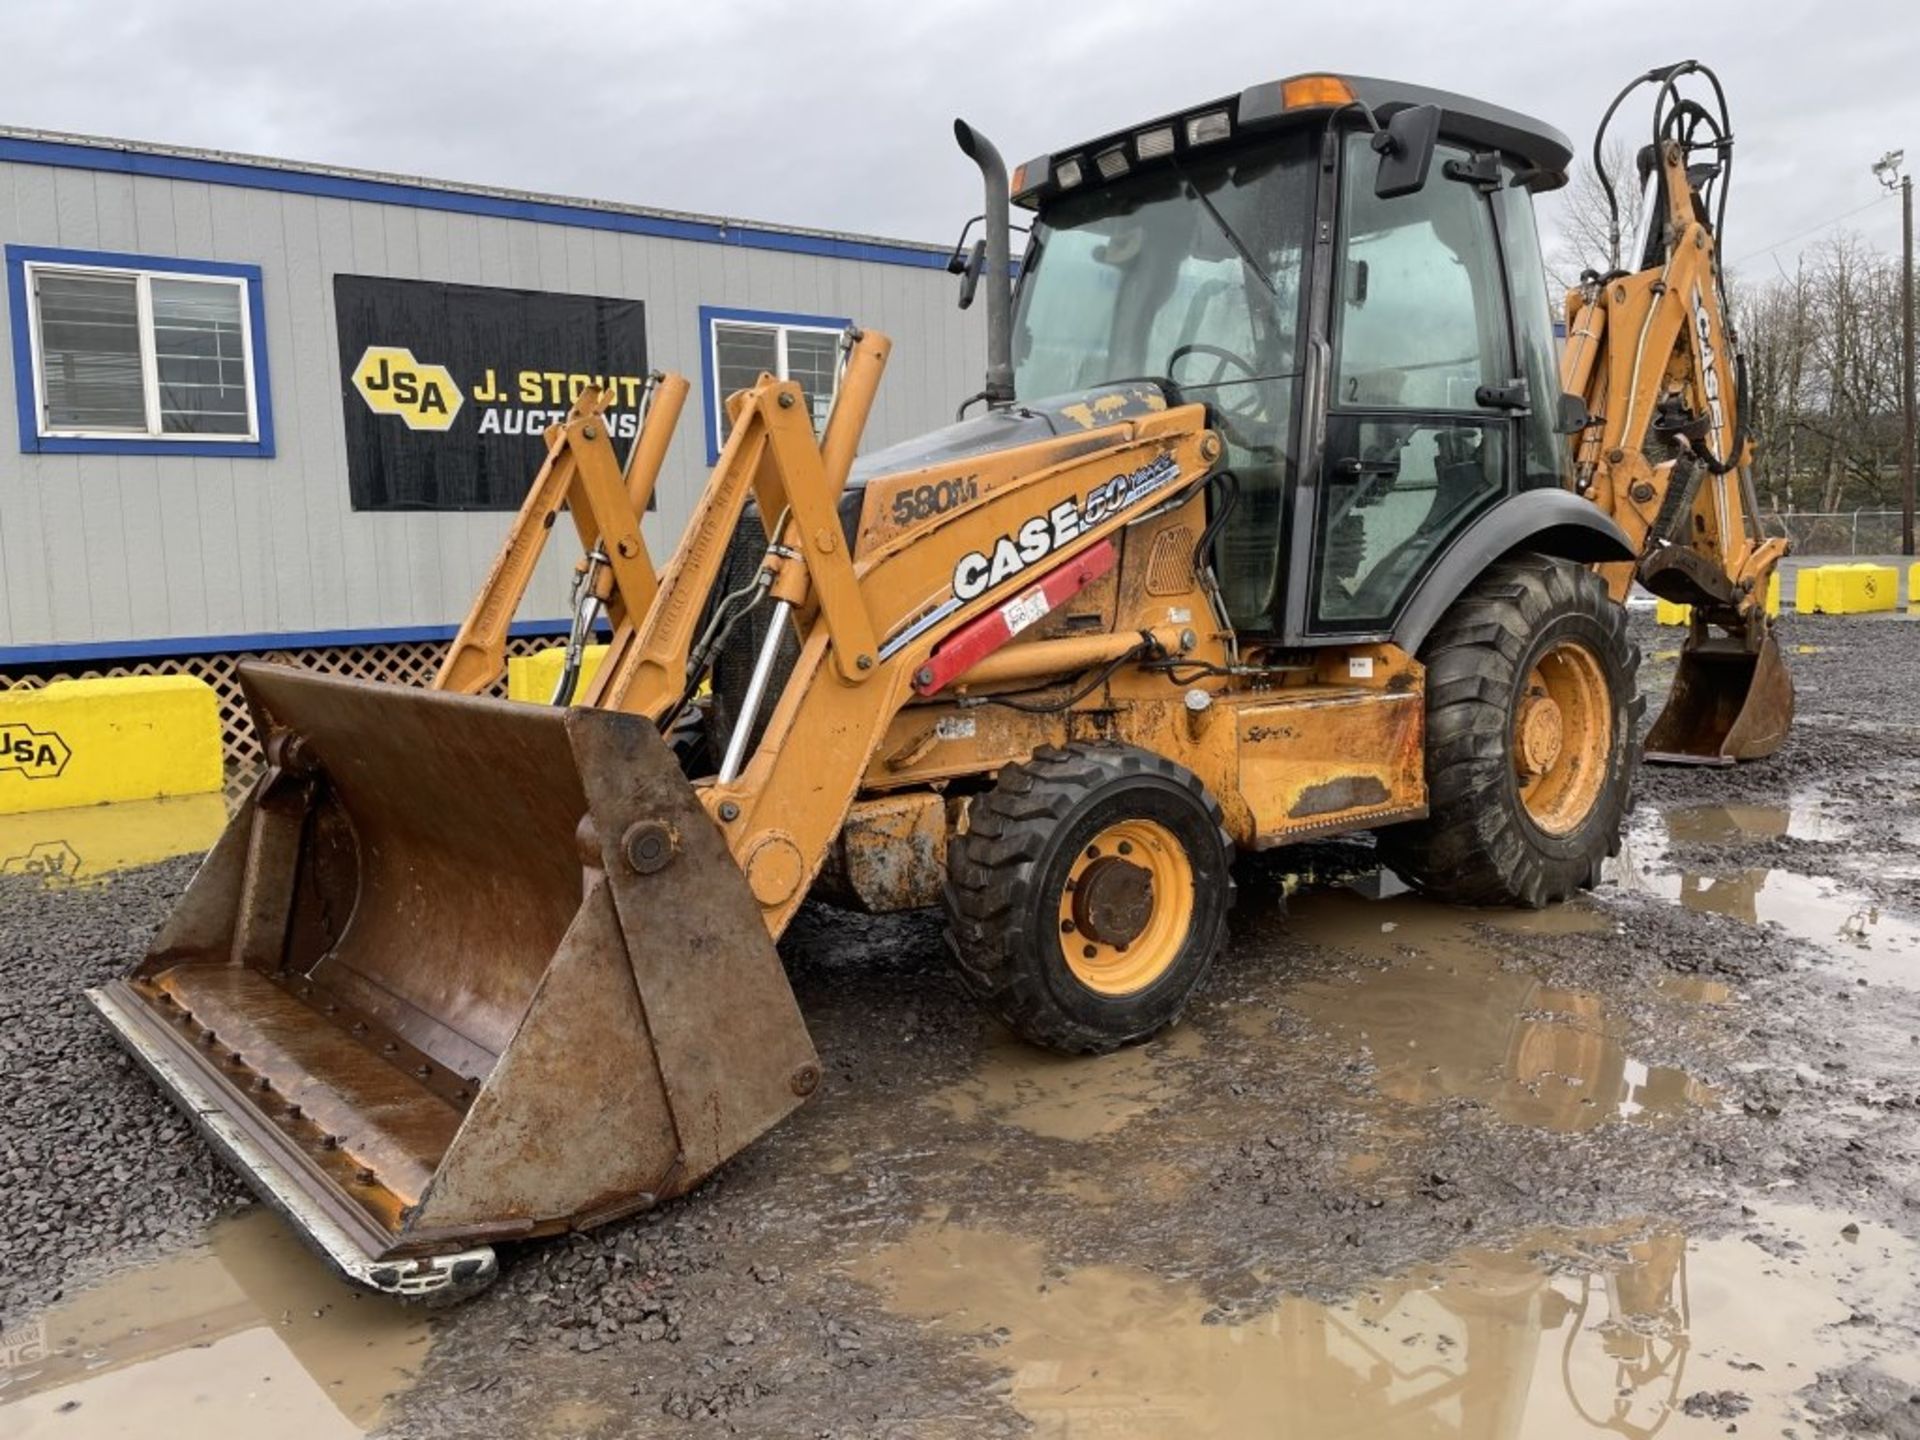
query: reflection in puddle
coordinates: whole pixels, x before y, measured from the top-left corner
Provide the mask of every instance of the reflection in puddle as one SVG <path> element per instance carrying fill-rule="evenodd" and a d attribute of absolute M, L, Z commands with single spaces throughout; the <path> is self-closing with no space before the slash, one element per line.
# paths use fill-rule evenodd
<path fill-rule="evenodd" d="M 1920 925 L 1885 911 L 1872 899 L 1844 889 L 1832 881 L 1781 869 L 1749 868 L 1720 874 L 1689 871 L 1664 873 L 1620 862 L 1610 875 L 1624 890 L 1655 895 L 1700 912 L 1721 915 L 1751 926 L 1769 922 L 1820 948 L 1827 957 L 1843 964 L 1848 970 L 1885 983 L 1912 986 L 1920 983 Z"/>
<path fill-rule="evenodd" d="M 979 1337 L 981 1361 L 1011 1373 L 1011 1400 L 1041 1436 L 1230 1437 L 1564 1437 L 1599 1430 L 1644 1437 L 1660 1431 L 1687 1396 L 1701 1390 L 1737 1390 L 1753 1406 L 1741 1423 L 1747 1433 L 1778 1434 L 1792 1416 L 1791 1395 L 1821 1368 L 1875 1356 L 1872 1332 L 1846 1323 L 1857 1308 L 1885 1314 L 1911 1294 L 1915 1246 L 1884 1227 L 1864 1227 L 1856 1246 L 1842 1241 L 1837 1217 L 1778 1206 L 1755 1223 L 1802 1246 L 1783 1261 L 1740 1236 L 1696 1243 L 1663 1230 L 1615 1244 L 1618 1232 L 1580 1236 L 1533 1235 L 1509 1251 L 1476 1250 L 1372 1288 L 1366 1296 L 1333 1307 L 1291 1296 L 1239 1323 L 1223 1322 L 1200 1288 L 1129 1267 L 1099 1265 L 1056 1274 L 1037 1241 L 932 1221 L 856 1267 L 857 1277 L 883 1291 L 890 1308 L 950 1334 Z M 1582 1245 L 1608 1245 L 1608 1259 L 1583 1258 Z"/>
<path fill-rule="evenodd" d="M 1678 1069 L 1648 1064 L 1628 1053 L 1598 995 L 1548 986 L 1524 970 L 1504 970 L 1462 913 L 1411 898 L 1370 905 L 1339 895 L 1318 895 L 1297 906 L 1292 923 L 1297 934 L 1308 942 L 1354 950 L 1387 964 L 1338 979 L 1303 983 L 1289 992 L 1288 1003 L 1319 1026 L 1364 1045 L 1375 1068 L 1374 1083 L 1383 1096 L 1403 1104 L 1424 1105 L 1454 1096 L 1477 1100 L 1512 1123 L 1565 1131 L 1713 1102 L 1707 1087 Z M 1496 926 L 1536 933 L 1591 930 L 1605 923 L 1585 909 L 1563 907 L 1535 914 L 1498 916 Z"/>
<path fill-rule="evenodd" d="M 1051 1138 L 1084 1141 L 1108 1135 L 1178 1095 L 1183 1083 L 1171 1062 L 1197 1055 L 1203 1044 L 1197 1031 L 1183 1024 L 1148 1043 L 1098 1057 L 1061 1056 L 1027 1044 L 1004 1032 L 994 1033 L 976 1074 L 931 1096 L 931 1102 L 962 1122 L 984 1114 L 998 1122 Z"/>
<path fill-rule="evenodd" d="M 1813 799 L 1787 806 L 1744 804 L 1682 806 L 1662 811 L 1661 818 L 1669 841 L 1690 844 L 1731 844 L 1743 841 L 1783 838 L 1814 841 L 1843 839 L 1852 828 Z"/>
<path fill-rule="evenodd" d="M 155 799 L 0 816 L 0 874 L 31 874 L 53 883 L 88 883 L 120 871 L 208 850 L 226 825 L 227 805 L 219 793 Z"/>
<path fill-rule="evenodd" d="M 1691 1004 L 1708 1005 L 1720 1005 L 1728 1003 L 1732 999 L 1733 991 L 1731 984 L 1725 981 L 1691 974 L 1673 974 L 1662 977 L 1655 986 L 1663 993 Z"/>
<path fill-rule="evenodd" d="M 66 1440 L 113 1435 L 167 1436 L 272 1435 L 290 1440 L 362 1434 L 379 1420 L 385 1396 L 407 1385 L 425 1356 L 429 1333 L 423 1313 L 359 1290 L 333 1275 L 264 1207 L 255 1207 L 214 1227 L 206 1248 L 119 1276 L 59 1303 L 11 1332 L 34 1340 L 29 1351 L 13 1344 L 8 1366 L 0 1371 L 0 1429 L 17 1436 L 57 1435 Z"/>

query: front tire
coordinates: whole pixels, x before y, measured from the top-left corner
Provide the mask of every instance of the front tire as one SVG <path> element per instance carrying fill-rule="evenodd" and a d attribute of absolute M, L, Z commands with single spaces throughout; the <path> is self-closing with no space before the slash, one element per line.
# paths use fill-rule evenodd
<path fill-rule="evenodd" d="M 1618 851 L 1638 750 L 1635 732 L 1643 705 L 1637 694 L 1638 648 L 1628 639 L 1626 614 L 1593 571 L 1565 560 L 1528 554 L 1497 562 L 1456 600 L 1420 651 L 1426 670 L 1428 818 L 1381 832 L 1382 856 L 1404 879 L 1436 898 L 1465 905 L 1543 907 L 1598 883 L 1605 859 Z"/>
<path fill-rule="evenodd" d="M 1029 762 L 1003 768 L 993 789 L 972 801 L 968 830 L 948 847 L 948 947 L 970 992 L 1018 1034 L 1037 1045 L 1068 1053 L 1099 1053 L 1147 1038 L 1176 1020 L 1221 948 L 1233 895 L 1231 848 L 1217 804 L 1194 775 L 1167 759 L 1133 747 L 1102 743 L 1038 750 Z"/>

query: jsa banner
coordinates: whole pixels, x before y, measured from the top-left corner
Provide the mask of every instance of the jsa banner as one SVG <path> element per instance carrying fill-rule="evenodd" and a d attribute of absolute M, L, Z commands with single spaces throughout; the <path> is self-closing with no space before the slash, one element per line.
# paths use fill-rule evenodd
<path fill-rule="evenodd" d="M 584 386 L 595 385 L 613 392 L 608 431 L 618 442 L 634 435 L 646 365 L 644 307 L 641 301 L 340 274 L 335 283 L 350 493 L 354 510 L 512 510 L 518 507 L 544 455 L 543 429 L 561 420 Z"/>

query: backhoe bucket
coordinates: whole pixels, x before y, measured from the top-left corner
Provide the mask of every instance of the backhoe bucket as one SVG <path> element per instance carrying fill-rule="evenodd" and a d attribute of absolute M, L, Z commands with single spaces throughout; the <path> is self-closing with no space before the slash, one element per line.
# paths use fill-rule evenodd
<path fill-rule="evenodd" d="M 1651 763 L 1722 765 L 1772 755 L 1785 739 L 1794 711 L 1793 685 L 1770 629 L 1754 650 L 1739 637 L 1691 637 L 1683 648 L 1669 700 L 1647 735 L 1644 758 Z"/>
<path fill-rule="evenodd" d="M 491 1242 L 590 1226 L 685 1191 L 797 1106 L 818 1082 L 817 1060 L 754 896 L 669 750 L 647 720 L 604 710 L 565 710 L 334 678 L 282 666 L 242 665 L 241 682 L 272 762 L 133 974 L 89 994 L 125 1044 L 252 1183 L 350 1275 L 379 1289 L 412 1294 L 475 1288 L 492 1276 Z"/>

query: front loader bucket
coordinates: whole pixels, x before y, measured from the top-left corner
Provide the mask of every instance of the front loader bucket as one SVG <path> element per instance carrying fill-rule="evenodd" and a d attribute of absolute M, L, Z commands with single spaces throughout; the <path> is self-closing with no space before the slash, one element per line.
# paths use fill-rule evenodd
<path fill-rule="evenodd" d="M 242 665 L 242 684 L 273 763 L 205 862 L 147 956 L 128 977 L 89 994 L 121 1039 L 256 1187 L 355 1279 L 403 1294 L 474 1287 L 492 1276 L 491 1242 L 590 1226 L 685 1191 L 797 1106 L 818 1082 L 817 1060 L 753 894 L 670 752 L 647 720 L 602 710 L 563 710 L 334 678 L 281 666 Z"/>
<path fill-rule="evenodd" d="M 1785 738 L 1794 712 L 1793 686 L 1771 629 L 1754 650 L 1738 637 L 1691 637 L 1681 652 L 1677 673 L 1667 704 L 1647 735 L 1644 758 L 1653 763 L 1722 765 L 1773 755 Z"/>

